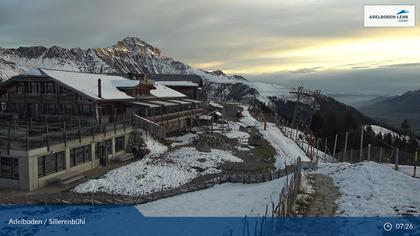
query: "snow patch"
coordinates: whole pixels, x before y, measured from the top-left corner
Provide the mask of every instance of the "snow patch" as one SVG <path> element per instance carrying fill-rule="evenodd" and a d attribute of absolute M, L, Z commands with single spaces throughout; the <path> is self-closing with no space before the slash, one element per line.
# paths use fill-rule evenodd
<path fill-rule="evenodd" d="M 420 215 L 420 199 L 418 195 L 420 191 L 420 180 L 394 170 L 389 166 L 372 162 L 364 162 L 356 164 L 343 163 L 327 164 L 320 164 L 320 168 L 317 172 L 331 176 L 336 186 L 338 186 L 341 196 L 338 201 L 338 205 L 337 214 L 345 216 L 397 216 L 407 214 Z"/>

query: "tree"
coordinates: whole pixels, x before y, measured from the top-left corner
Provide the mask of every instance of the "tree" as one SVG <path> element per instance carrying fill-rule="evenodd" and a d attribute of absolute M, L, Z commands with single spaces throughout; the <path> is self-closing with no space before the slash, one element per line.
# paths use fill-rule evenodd
<path fill-rule="evenodd" d="M 352 130 L 357 129 L 360 125 L 360 123 L 358 119 L 354 117 L 353 113 L 348 109 L 347 109 L 345 114 L 343 123 L 341 127 L 345 130 Z"/>
<path fill-rule="evenodd" d="M 411 134 L 411 127 L 406 117 L 401 124 L 401 129 L 404 134 L 409 135 Z"/>
<path fill-rule="evenodd" d="M 327 116 L 324 123 L 322 133 L 324 137 L 335 135 L 338 131 L 339 129 L 337 120 L 335 112 L 331 111 L 328 111 Z"/>
<path fill-rule="evenodd" d="M 324 123 L 324 120 L 322 116 L 319 111 L 318 111 L 313 114 L 311 125 L 311 129 L 314 133 L 315 135 L 319 137 L 321 135 L 321 131 L 323 127 Z"/>

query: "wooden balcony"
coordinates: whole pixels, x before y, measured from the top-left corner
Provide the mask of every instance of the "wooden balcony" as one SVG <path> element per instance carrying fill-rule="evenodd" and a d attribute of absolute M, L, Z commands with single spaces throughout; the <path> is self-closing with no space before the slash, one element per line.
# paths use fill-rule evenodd
<path fill-rule="evenodd" d="M 151 117 L 147 117 L 148 120 L 158 123 L 161 123 L 168 120 L 180 119 L 191 118 L 198 116 L 203 112 L 203 109 L 199 108 L 200 109 L 195 109 L 191 110 L 178 112 L 160 115 L 153 116 Z"/>

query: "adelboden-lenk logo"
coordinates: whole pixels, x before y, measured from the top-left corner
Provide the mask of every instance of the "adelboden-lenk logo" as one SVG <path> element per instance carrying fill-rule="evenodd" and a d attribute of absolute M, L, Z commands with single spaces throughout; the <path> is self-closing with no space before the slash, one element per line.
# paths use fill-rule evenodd
<path fill-rule="evenodd" d="M 367 27 L 415 27 L 415 5 L 364 5 L 364 26 Z"/>

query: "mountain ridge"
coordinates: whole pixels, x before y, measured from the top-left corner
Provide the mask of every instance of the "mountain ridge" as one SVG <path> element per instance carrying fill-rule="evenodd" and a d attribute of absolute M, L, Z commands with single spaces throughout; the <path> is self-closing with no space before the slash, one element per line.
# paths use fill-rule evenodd
<path fill-rule="evenodd" d="M 420 101 L 420 88 L 419 90 L 407 91 L 406 93 L 381 100 L 372 104 L 365 106 L 360 107 L 359 110 L 366 115 L 389 124 L 397 128 L 399 128 L 402 121 L 407 118 L 415 130 L 416 129 L 418 133 L 420 129 L 420 105 L 418 101 Z"/>

